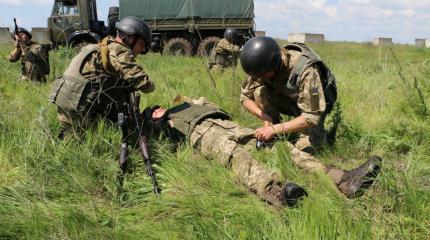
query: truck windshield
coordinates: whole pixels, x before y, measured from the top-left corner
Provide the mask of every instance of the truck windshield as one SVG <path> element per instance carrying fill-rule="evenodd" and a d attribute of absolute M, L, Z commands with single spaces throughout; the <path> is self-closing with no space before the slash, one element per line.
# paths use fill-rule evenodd
<path fill-rule="evenodd" d="M 78 8 L 77 5 L 67 5 L 62 2 L 56 2 L 56 4 L 54 10 L 55 15 L 70 15 L 79 14 Z"/>

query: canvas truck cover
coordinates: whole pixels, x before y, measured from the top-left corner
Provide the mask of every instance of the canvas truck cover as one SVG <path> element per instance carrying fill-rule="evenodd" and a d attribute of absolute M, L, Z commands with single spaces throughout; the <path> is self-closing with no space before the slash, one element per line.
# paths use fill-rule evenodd
<path fill-rule="evenodd" d="M 254 5 L 253 0 L 119 0 L 120 18 L 127 16 L 134 16 L 139 17 L 145 20 L 166 19 L 177 19 L 200 18 L 227 18 L 254 19 Z"/>

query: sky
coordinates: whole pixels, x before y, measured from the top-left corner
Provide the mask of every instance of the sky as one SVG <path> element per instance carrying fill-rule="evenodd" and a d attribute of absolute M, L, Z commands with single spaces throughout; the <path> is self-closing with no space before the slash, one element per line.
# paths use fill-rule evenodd
<path fill-rule="evenodd" d="M 325 39 L 333 41 L 344 41 L 367 42 L 376 37 L 391 37 L 395 43 L 414 43 L 415 38 L 430 38 L 430 0 L 254 0 L 257 30 L 265 30 L 267 36 L 286 39 L 289 33 L 320 33 L 325 34 Z M 13 17 L 16 17 L 19 25 L 27 28 L 36 27 L 46 27 L 46 20 L 51 14 L 53 0 L 0 0 L 0 27 L 13 27 Z M 97 0 L 99 19 L 106 21 L 109 6 L 118 5 L 118 0 Z"/>

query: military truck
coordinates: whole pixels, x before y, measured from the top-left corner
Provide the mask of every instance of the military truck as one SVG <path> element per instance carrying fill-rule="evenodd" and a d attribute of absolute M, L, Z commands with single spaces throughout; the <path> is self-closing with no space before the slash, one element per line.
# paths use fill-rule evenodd
<path fill-rule="evenodd" d="M 101 40 L 104 36 L 108 34 L 108 28 L 105 26 L 103 21 L 98 21 L 97 12 L 96 0 L 55 0 L 54 3 L 51 15 L 48 19 L 48 32 L 49 38 L 54 46 L 62 45 L 66 44 L 77 47 L 78 46 L 90 43 L 95 43 Z"/>
<path fill-rule="evenodd" d="M 150 0 L 119 0 L 119 12 L 120 18 L 127 16 L 137 16 L 149 23 L 154 35 L 153 50 L 158 49 L 173 54 L 191 55 L 195 53 L 202 55 L 207 55 L 214 45 L 223 35 L 225 28 L 229 27 L 233 27 L 238 29 L 245 40 L 254 36 L 254 7 L 253 0 L 174 0 L 170 1 Z"/>
<path fill-rule="evenodd" d="M 142 18 L 149 24 L 154 36 L 151 48 L 154 52 L 162 52 L 188 56 L 196 54 L 203 55 L 208 55 L 216 42 L 223 36 L 224 30 L 228 27 L 233 27 L 239 30 L 242 43 L 254 36 L 254 5 L 253 0 L 171 0 L 167 1 L 155 0 L 119 0 L 119 7 L 110 7 L 108 18 L 108 26 L 105 26 L 103 21 L 98 21 L 96 0 L 55 0 L 51 16 L 48 20 L 48 33 L 53 45 L 68 44 L 78 47 L 85 44 L 99 42 L 104 36 L 115 33 L 114 23 L 125 16 L 136 16 Z"/>

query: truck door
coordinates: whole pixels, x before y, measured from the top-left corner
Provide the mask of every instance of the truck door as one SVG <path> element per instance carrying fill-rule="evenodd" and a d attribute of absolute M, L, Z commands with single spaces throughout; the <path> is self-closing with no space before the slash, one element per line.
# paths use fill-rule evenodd
<path fill-rule="evenodd" d="M 48 28 L 50 29 L 51 41 L 54 43 L 65 43 L 69 35 L 74 32 L 78 30 L 82 30 L 83 25 L 81 19 L 77 2 L 77 0 L 56 0 L 54 4 L 51 16 L 48 20 Z"/>

